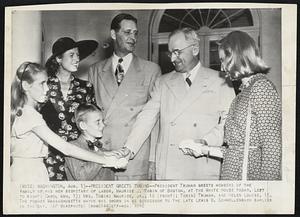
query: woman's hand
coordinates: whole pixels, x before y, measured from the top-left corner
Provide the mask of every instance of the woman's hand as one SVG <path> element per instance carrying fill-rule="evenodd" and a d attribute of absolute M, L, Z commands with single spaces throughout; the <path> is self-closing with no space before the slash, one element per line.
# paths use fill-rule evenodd
<path fill-rule="evenodd" d="M 123 157 L 127 159 L 128 160 L 132 159 L 132 154 L 131 150 L 125 147 L 124 147 L 120 148 L 121 149 L 111 151 L 113 155 L 114 155 L 119 158 L 122 158 Z"/>
<path fill-rule="evenodd" d="M 104 155 L 105 160 L 105 164 L 104 162 L 103 167 L 113 167 L 117 169 L 122 169 L 126 168 L 127 164 L 128 164 L 128 160 L 125 158 L 124 157 L 120 158 L 117 157 L 113 155 L 110 156 Z"/>
<path fill-rule="evenodd" d="M 113 156 L 119 159 L 120 158 L 124 157 L 123 156 L 121 153 L 115 150 L 109 151 L 104 151 L 102 150 L 103 155 L 108 157 Z"/>

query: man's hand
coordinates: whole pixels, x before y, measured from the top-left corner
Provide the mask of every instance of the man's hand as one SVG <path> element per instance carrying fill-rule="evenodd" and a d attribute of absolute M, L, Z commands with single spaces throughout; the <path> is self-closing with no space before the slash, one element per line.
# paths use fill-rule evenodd
<path fill-rule="evenodd" d="M 105 160 L 105 164 L 104 162 L 103 167 L 113 167 L 117 169 L 121 169 L 126 168 L 127 164 L 128 164 L 128 160 L 126 158 L 122 157 L 123 158 L 118 158 L 115 156 L 104 156 Z"/>
<path fill-rule="evenodd" d="M 155 162 L 149 161 L 148 176 L 148 180 L 156 180 L 156 173 Z"/>

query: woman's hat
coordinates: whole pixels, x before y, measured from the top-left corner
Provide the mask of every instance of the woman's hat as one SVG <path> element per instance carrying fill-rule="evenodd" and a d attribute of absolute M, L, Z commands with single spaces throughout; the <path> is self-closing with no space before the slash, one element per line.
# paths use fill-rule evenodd
<path fill-rule="evenodd" d="M 53 44 L 52 49 L 52 53 L 51 57 L 49 57 L 46 63 L 46 64 L 54 58 L 59 55 L 62 54 L 68 50 L 69 50 L 76 47 L 78 48 L 79 52 L 80 61 L 87 57 L 88 56 L 94 51 L 95 51 L 98 46 L 98 42 L 97 42 L 94 40 L 84 40 L 76 42 L 71 38 L 67 37 L 64 37 L 60 38 Z"/>

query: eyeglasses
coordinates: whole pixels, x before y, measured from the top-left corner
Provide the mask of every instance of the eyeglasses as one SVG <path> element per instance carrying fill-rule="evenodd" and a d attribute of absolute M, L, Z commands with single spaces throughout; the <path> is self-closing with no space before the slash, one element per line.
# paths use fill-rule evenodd
<path fill-rule="evenodd" d="M 169 58 L 172 58 L 173 53 L 176 57 L 179 57 L 183 51 L 184 50 L 190 47 L 195 45 L 196 44 L 192 44 L 188 46 L 181 49 L 176 49 L 171 52 L 168 52 L 167 55 Z"/>

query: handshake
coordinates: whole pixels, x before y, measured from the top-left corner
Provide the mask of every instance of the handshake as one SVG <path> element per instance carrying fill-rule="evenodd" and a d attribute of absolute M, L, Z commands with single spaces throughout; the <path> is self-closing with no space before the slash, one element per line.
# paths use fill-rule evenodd
<path fill-rule="evenodd" d="M 181 141 L 179 145 L 179 149 L 186 155 L 188 155 L 193 156 L 197 158 L 204 155 L 208 155 L 209 151 L 208 146 L 205 140 L 198 140 L 189 139 Z"/>
<path fill-rule="evenodd" d="M 195 139 L 197 140 L 189 139 L 180 141 L 179 148 L 185 155 L 195 156 L 194 157 L 198 158 L 198 157 L 206 155 L 207 157 L 212 156 L 220 158 L 223 158 L 223 154 L 220 147 L 218 146 L 209 146 L 205 140 L 201 139 Z"/>
<path fill-rule="evenodd" d="M 113 167 L 117 169 L 126 169 L 128 162 L 131 157 L 131 151 L 127 148 L 122 148 L 118 150 L 107 151 L 103 151 L 105 162 L 103 165 L 103 167 Z"/>

